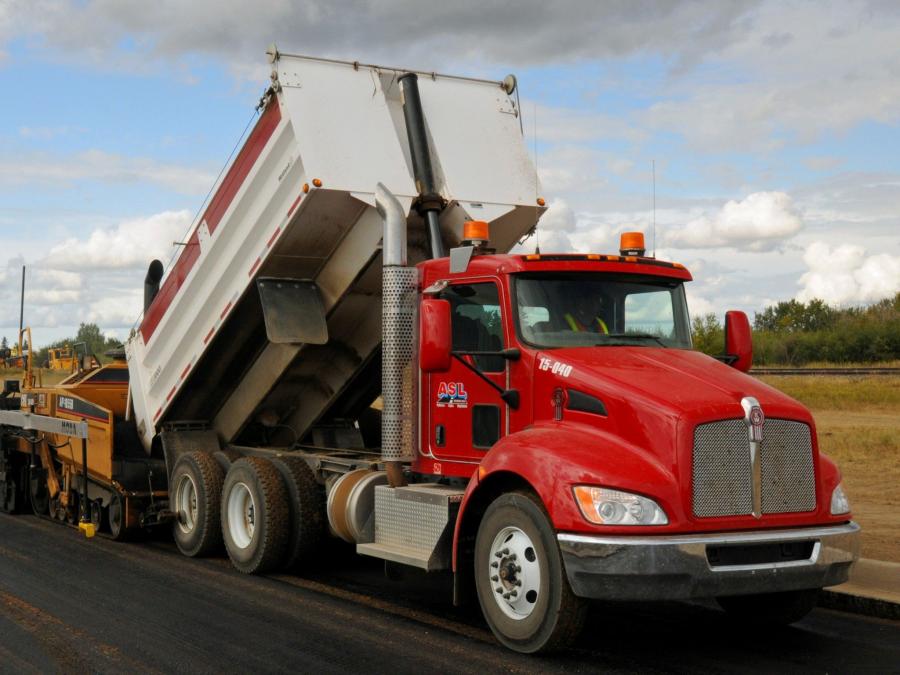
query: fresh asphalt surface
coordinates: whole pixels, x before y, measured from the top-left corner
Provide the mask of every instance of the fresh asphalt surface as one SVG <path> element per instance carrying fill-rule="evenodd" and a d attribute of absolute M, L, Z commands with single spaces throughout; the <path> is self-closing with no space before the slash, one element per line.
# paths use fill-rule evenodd
<path fill-rule="evenodd" d="M 329 553 L 320 571 L 303 575 L 244 576 L 232 570 L 226 558 L 187 559 L 164 536 L 126 544 L 97 538 L 86 540 L 76 530 L 32 517 L 0 515 L 0 672 L 357 672 L 492 672 L 503 671 L 704 672 L 877 673 L 900 672 L 900 623 L 818 609 L 794 627 L 764 632 L 739 627 L 714 608 L 679 604 L 593 606 L 584 635 L 573 650 L 550 657 L 525 657 L 501 648 L 493 640 L 476 607 L 461 610 L 451 605 L 449 578 L 410 572 L 403 581 L 384 578 L 382 564 L 338 550 Z"/>

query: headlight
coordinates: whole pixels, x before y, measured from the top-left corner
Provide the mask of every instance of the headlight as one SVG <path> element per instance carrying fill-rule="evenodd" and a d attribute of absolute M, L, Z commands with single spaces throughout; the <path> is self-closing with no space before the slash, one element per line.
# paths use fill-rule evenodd
<path fill-rule="evenodd" d="M 668 519 L 661 507 L 652 500 L 632 493 L 606 488 L 591 486 L 575 486 L 574 490 L 575 498 L 584 517 L 592 523 L 603 525 L 668 525 Z"/>
<path fill-rule="evenodd" d="M 849 501 L 843 490 L 842 485 L 839 484 L 834 490 L 831 497 L 831 501 L 830 510 L 832 515 L 840 515 L 850 513 L 850 508 Z"/>

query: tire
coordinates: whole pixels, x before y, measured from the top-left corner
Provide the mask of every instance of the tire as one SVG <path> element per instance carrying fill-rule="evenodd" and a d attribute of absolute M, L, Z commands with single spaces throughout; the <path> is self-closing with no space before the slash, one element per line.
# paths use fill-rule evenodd
<path fill-rule="evenodd" d="M 221 503 L 222 534 L 227 552 L 235 568 L 246 574 L 261 573 L 272 570 L 283 562 L 288 546 L 290 517 L 288 492 L 280 473 L 270 461 L 256 457 L 244 457 L 232 464 L 225 479 Z"/>
<path fill-rule="evenodd" d="M 3 473 L 4 480 L 0 484 L 0 511 L 11 514 L 21 513 L 23 504 L 26 500 L 27 469 L 21 461 L 17 461 L 16 455 L 0 448 L 0 469 Z"/>
<path fill-rule="evenodd" d="M 805 589 L 794 591 L 738 596 L 717 597 L 718 604 L 730 615 L 741 622 L 758 626 L 783 626 L 791 624 L 802 619 L 816 607 L 821 589 Z"/>
<path fill-rule="evenodd" d="M 125 521 L 126 517 L 124 505 L 121 497 L 117 494 L 113 494 L 107 511 L 107 519 L 111 538 L 118 541 L 123 541 L 126 537 L 127 530 Z"/>
<path fill-rule="evenodd" d="M 223 472 L 223 475 L 227 473 L 232 463 L 242 457 L 241 453 L 231 449 L 225 448 L 227 449 L 216 451 L 212 453 L 213 458 L 217 461 L 222 468 Z"/>
<path fill-rule="evenodd" d="M 100 500 L 92 500 L 90 504 L 90 521 L 97 532 L 106 531 L 106 520 L 104 511 L 105 511 Z"/>
<path fill-rule="evenodd" d="M 46 477 L 46 471 L 41 468 L 37 468 L 30 471 L 29 488 L 29 498 L 34 514 L 40 516 L 45 516 L 49 514 L 49 504 L 50 500 Z"/>
<path fill-rule="evenodd" d="M 63 508 L 65 522 L 71 525 L 75 525 L 79 522 L 80 510 L 79 504 L 81 499 L 77 493 L 70 491 L 68 494 L 68 504 Z"/>
<path fill-rule="evenodd" d="M 306 462 L 297 457 L 273 458 L 272 463 L 280 473 L 287 489 L 288 501 L 290 515 L 288 539 L 284 564 L 284 569 L 307 568 L 312 566 L 321 551 L 325 536 L 325 526 L 326 520 L 324 490 L 316 481 L 312 471 Z"/>
<path fill-rule="evenodd" d="M 173 537 L 181 553 L 189 557 L 206 556 L 220 549 L 222 542 L 220 516 L 224 471 L 217 461 L 209 454 L 201 451 L 194 451 L 180 455 L 174 466 L 170 483 L 170 507 L 176 516 L 173 526 Z"/>
<path fill-rule="evenodd" d="M 478 529 L 475 547 L 475 575 L 477 594 L 484 616 L 496 638 L 506 647 L 522 653 L 549 652 L 567 647 L 578 637 L 584 624 L 587 603 L 572 592 L 567 579 L 553 529 L 537 498 L 529 493 L 509 493 L 497 498 L 487 509 Z"/>

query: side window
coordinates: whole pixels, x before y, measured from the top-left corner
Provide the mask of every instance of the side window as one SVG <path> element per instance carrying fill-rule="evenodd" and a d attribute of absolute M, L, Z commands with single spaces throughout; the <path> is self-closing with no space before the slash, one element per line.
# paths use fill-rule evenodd
<path fill-rule="evenodd" d="M 483 283 L 456 285 L 450 286 L 443 292 L 441 297 L 448 300 L 451 305 L 453 351 L 500 351 L 504 345 L 502 320 L 498 290 L 494 283 Z M 502 357 L 478 356 L 473 358 L 477 367 L 486 372 L 502 372 L 505 368 L 505 361 Z"/>
<path fill-rule="evenodd" d="M 628 294 L 625 298 L 624 307 L 624 332 L 644 333 L 664 338 L 673 338 L 675 326 L 671 293 L 667 290 L 654 291 Z"/>

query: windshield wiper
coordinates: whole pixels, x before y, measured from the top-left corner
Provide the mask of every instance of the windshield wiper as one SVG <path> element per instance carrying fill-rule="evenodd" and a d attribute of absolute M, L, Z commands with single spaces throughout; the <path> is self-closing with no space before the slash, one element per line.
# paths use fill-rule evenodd
<path fill-rule="evenodd" d="M 607 338 L 618 339 L 650 339 L 656 341 L 660 346 L 667 347 L 666 343 L 661 339 L 658 336 L 646 333 L 610 333 L 603 336 Z M 594 346 L 601 346 L 605 343 L 601 342 Z"/>

